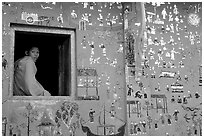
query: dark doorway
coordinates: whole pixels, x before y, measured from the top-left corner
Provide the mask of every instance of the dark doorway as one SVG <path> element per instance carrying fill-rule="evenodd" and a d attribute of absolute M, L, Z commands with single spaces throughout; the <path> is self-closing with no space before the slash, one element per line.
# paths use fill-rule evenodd
<path fill-rule="evenodd" d="M 15 61 L 24 56 L 25 56 L 25 51 L 28 46 L 36 46 L 39 48 L 40 54 L 38 59 L 36 63 L 37 70 L 36 79 L 41 83 L 44 88 L 50 92 L 52 96 L 69 96 L 70 94 L 70 90 L 66 89 L 68 87 L 68 89 L 70 84 L 69 84 L 71 76 L 70 75 L 71 70 L 70 63 L 71 65 L 70 42 L 70 35 L 60 34 L 35 32 L 19 31 L 15 31 L 15 35 L 14 54 L 14 61 Z M 60 77 L 62 73 L 60 72 L 63 72 L 66 71 L 65 76 L 66 74 L 66 80 L 61 81 L 63 80 Z M 63 52 L 65 56 L 61 56 L 62 51 L 60 50 L 67 50 Z M 61 88 L 63 84 L 66 88 Z M 65 48 L 61 48 L 63 45 Z M 63 69 L 62 67 L 62 63 L 64 67 Z M 62 93 L 62 90 L 66 90 L 64 91 Z M 64 58 L 67 60 L 62 59 Z"/>

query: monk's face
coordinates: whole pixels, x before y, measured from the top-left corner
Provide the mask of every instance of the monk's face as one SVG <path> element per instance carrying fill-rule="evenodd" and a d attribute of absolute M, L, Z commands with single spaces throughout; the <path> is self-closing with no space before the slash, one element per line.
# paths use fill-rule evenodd
<path fill-rule="evenodd" d="M 29 56 L 31 56 L 31 58 L 32 58 L 35 63 L 37 59 L 38 59 L 39 55 L 39 49 L 37 47 L 33 47 L 29 52 Z"/>

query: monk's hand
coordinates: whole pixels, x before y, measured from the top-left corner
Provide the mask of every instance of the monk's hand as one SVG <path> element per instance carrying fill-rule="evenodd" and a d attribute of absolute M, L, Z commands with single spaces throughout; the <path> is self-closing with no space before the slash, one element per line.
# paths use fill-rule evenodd
<path fill-rule="evenodd" d="M 44 90 L 43 94 L 44 92 L 44 96 L 51 96 L 51 94 L 46 90 Z"/>

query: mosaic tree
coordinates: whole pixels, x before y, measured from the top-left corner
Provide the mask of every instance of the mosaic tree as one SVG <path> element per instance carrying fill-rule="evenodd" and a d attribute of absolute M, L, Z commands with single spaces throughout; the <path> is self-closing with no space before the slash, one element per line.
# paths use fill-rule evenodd
<path fill-rule="evenodd" d="M 58 129 L 61 125 L 62 122 L 65 125 L 69 131 L 70 135 L 75 135 L 75 132 L 77 128 L 79 128 L 80 124 L 79 126 L 79 122 L 80 114 L 78 112 L 78 105 L 75 103 L 73 103 L 66 101 L 65 102 L 64 101 L 60 107 L 61 108 L 57 110 L 55 114 L 55 121 L 57 125 Z M 73 121 L 74 120 L 76 121 Z"/>
<path fill-rule="evenodd" d="M 27 119 L 27 124 L 25 123 L 20 124 L 20 127 L 25 128 L 27 128 L 27 134 L 29 137 L 30 133 L 30 130 L 31 132 L 30 127 L 30 123 L 32 123 L 37 120 L 38 115 L 39 115 L 37 110 L 34 110 L 33 106 L 29 103 L 26 107 L 26 112 L 23 112 L 21 115 Z"/>

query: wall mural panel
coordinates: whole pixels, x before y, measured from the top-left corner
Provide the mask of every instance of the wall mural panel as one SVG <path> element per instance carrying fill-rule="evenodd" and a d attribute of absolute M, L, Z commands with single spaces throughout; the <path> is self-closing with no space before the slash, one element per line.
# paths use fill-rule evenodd
<path fill-rule="evenodd" d="M 2 135 L 17 136 L 43 136 L 47 135 L 62 136 L 83 136 L 100 135 L 117 136 L 127 135 L 131 136 L 140 135 L 154 136 L 159 135 L 183 136 L 202 135 L 202 31 L 202 3 L 196 2 L 184 2 L 180 3 L 160 2 L 131 3 L 111 2 L 14 2 L 3 2 L 2 5 Z M 62 29 L 69 28 L 76 28 L 76 34 L 77 92 L 72 92 L 76 97 L 68 97 L 40 99 L 34 99 L 30 98 L 25 100 L 9 99 L 9 86 L 10 70 L 12 51 L 11 46 L 12 38 L 10 23 L 14 23 L 43 26 L 48 29 L 51 27 L 57 27 Z"/>
<path fill-rule="evenodd" d="M 202 8 L 201 3 L 184 3 L 148 2 L 141 6 L 140 3 L 126 3 L 124 7 L 127 9 L 124 16 L 125 32 L 126 66 L 127 98 L 128 130 L 128 135 L 148 135 L 152 136 L 157 135 L 171 135 L 175 136 L 182 135 L 202 135 L 202 101 L 201 97 L 202 93 L 202 73 L 198 70 L 202 68 L 202 54 L 201 49 L 202 45 L 201 34 L 202 23 L 201 14 Z M 140 10 L 139 6 L 144 8 L 144 10 Z M 143 28 L 138 28 L 139 25 Z M 146 11 L 144 13 L 140 11 Z"/>
<path fill-rule="evenodd" d="M 4 116 L 4 120 L 6 120 L 3 127 L 6 128 L 3 132 L 3 135 L 7 135 L 11 136 L 18 135 L 16 136 L 25 135 L 31 136 L 36 135 L 56 135 L 54 136 L 61 135 L 75 135 L 75 134 L 77 130 L 75 129 L 79 129 L 80 125 L 80 116 L 78 104 L 76 102 L 64 101 L 51 100 L 33 101 L 32 100 L 28 101 L 20 101 L 22 102 L 15 100 L 6 103 L 8 107 L 12 107 L 10 111 L 8 116 Z M 2 108 L 5 110 L 7 109 Z"/>
<path fill-rule="evenodd" d="M 125 135 L 125 130 L 127 126 L 125 114 L 126 109 L 124 104 L 126 99 L 125 96 L 125 80 L 123 52 L 123 28 L 122 5 L 121 3 L 80 2 L 34 2 L 30 3 L 16 2 L 2 2 L 3 30 L 3 51 L 2 55 L 3 59 L 2 65 L 3 73 L 3 116 L 4 122 L 3 127 L 3 135 L 64 135 L 88 135 L 92 134 L 97 135 Z M 30 98 L 26 100 L 10 100 L 8 94 L 9 82 L 6 77 L 10 77 L 8 65 L 10 64 L 10 50 L 11 42 L 9 22 L 24 24 L 43 26 L 48 27 L 71 28 L 76 28 L 77 74 L 77 92 L 72 92 L 76 94 L 76 98 L 68 97 L 57 98 L 45 99 L 34 99 Z"/>

